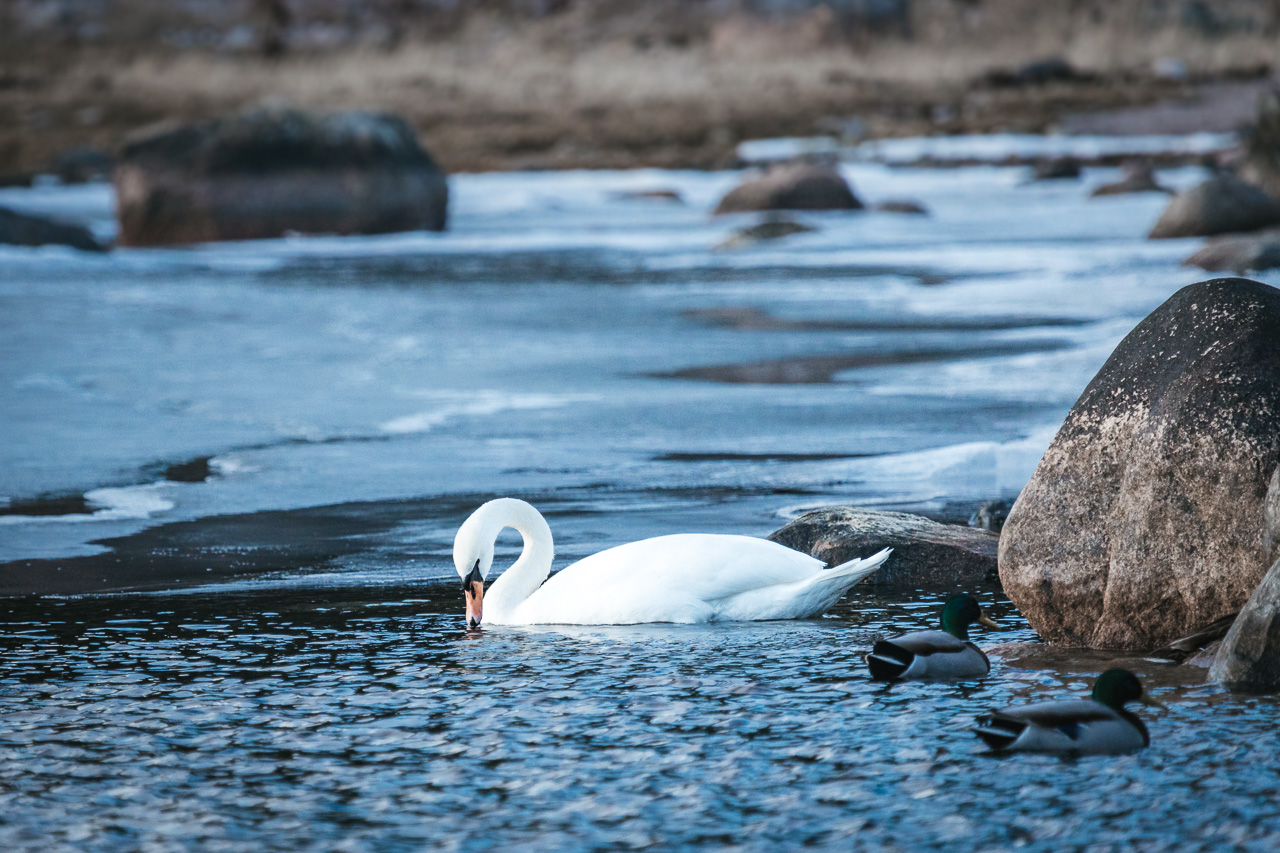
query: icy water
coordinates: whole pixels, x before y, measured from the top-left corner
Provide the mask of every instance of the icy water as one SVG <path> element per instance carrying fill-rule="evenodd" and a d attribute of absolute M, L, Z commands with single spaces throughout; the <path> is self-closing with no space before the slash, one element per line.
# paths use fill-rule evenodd
<path fill-rule="evenodd" d="M 0 596 L 0 842 L 31 849 L 318 849 L 732 847 L 1031 849 L 1274 849 L 1279 820 L 1274 700 L 1238 698 L 1203 684 L 1203 670 L 1130 660 L 1171 709 L 1151 716 L 1152 748 L 1120 759 L 987 758 L 966 727 L 986 707 L 1083 692 L 1108 659 L 1056 655 L 1004 663 L 980 684 L 883 688 L 867 681 L 859 661 L 876 635 L 933 623 L 942 591 L 885 598 L 861 589 L 824 620 L 738 626 L 463 631 L 449 553 L 454 529 L 477 503 L 499 494 L 526 497 L 545 511 L 557 539 L 557 565 L 622 541 L 677 530 L 766 534 L 809 507 L 844 502 L 962 520 L 982 501 L 1016 495 L 1075 398 L 1121 337 L 1178 287 L 1206 277 L 1178 264 L 1197 243 L 1142 239 L 1165 202 L 1157 195 L 1086 200 L 1116 170 L 1088 169 L 1085 180 L 1029 184 L 1022 168 L 918 170 L 864 164 L 845 167 L 864 200 L 918 199 L 932 215 L 800 214 L 817 231 L 734 252 L 713 248 L 752 217 L 712 220 L 706 213 L 737 175 L 671 172 L 456 175 L 449 233 L 283 240 L 90 257 L 58 249 L 0 249 Z M 0 191 L 0 204 L 80 219 L 111 233 L 110 191 L 93 187 Z M 1008 628 L 998 640 L 1035 638 L 995 590 L 978 591 Z M 677 190 L 684 204 L 626 197 L 627 191 Z M 1189 168 L 1161 174 L 1173 186 L 1199 179 Z M 498 562 L 513 559 L 519 540 L 503 539 Z"/>

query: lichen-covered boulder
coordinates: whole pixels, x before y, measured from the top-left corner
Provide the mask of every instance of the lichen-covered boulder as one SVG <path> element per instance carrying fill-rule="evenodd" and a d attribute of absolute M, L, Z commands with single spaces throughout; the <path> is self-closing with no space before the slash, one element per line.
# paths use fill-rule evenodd
<path fill-rule="evenodd" d="M 1219 173 L 1208 180 L 1171 198 L 1168 205 L 1148 235 L 1152 239 L 1209 236 L 1226 233 L 1252 231 L 1280 224 L 1280 202 L 1257 187 L 1247 183 L 1228 173 Z"/>
<path fill-rule="evenodd" d="M 947 589 L 958 586 L 975 588 L 996 583 L 998 536 L 991 532 L 958 525 L 943 524 L 924 517 L 904 513 L 873 511 L 837 506 L 808 512 L 770 535 L 770 539 L 834 565 L 859 557 L 868 556 L 886 547 L 894 548 L 893 555 L 863 583 L 875 586 L 906 589 L 928 588 Z"/>
<path fill-rule="evenodd" d="M 146 130 L 126 141 L 114 173 L 121 245 L 140 246 L 279 237 L 289 233 L 371 234 L 413 230 L 442 230 L 446 223 L 448 182 L 404 120 L 392 115 L 352 112 L 319 115 L 288 108 L 262 108 L 223 119 Z"/>
<path fill-rule="evenodd" d="M 1000 538 L 1000 576 L 1005 592 L 1043 638 L 1052 643 L 1115 649 L 1151 649 L 1241 609 L 1269 566 L 1263 508 L 1269 479 L 1280 461 L 1280 289 L 1244 279 L 1216 279 L 1182 288 L 1126 336 L 1082 394 L 1013 507 Z"/>
<path fill-rule="evenodd" d="M 109 248 L 102 243 L 88 230 L 81 226 L 15 212 L 0 207 L 0 244 L 6 244 L 27 246 L 64 245 L 84 251 L 102 252 Z"/>
<path fill-rule="evenodd" d="M 834 165 L 802 162 L 777 165 L 731 190 L 720 202 L 713 213 L 718 214 L 775 210 L 846 210 L 861 209 L 863 205 Z"/>

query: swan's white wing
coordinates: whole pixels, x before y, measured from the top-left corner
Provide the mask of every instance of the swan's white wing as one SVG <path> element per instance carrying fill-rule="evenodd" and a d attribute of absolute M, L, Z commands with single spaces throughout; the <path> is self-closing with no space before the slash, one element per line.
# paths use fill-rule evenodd
<path fill-rule="evenodd" d="M 553 576 L 516 609 L 517 623 L 616 624 L 660 621 L 675 622 L 697 622 L 709 619 L 715 602 L 753 590 L 806 580 L 824 569 L 823 562 L 771 541 L 746 536 L 707 534 L 677 534 L 637 541 L 599 552 L 573 564 Z"/>

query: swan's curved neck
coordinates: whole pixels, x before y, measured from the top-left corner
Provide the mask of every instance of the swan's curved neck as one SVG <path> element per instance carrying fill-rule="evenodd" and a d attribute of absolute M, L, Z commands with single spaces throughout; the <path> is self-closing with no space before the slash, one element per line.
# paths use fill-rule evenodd
<path fill-rule="evenodd" d="M 536 591 L 549 575 L 554 557 L 554 544 L 550 528 L 540 513 L 533 507 L 525 502 L 512 499 L 498 499 L 482 507 L 482 536 L 492 543 L 504 528 L 511 527 L 518 531 L 523 539 L 523 549 L 517 561 L 502 573 L 485 594 L 484 603 L 486 614 L 496 622 L 505 622 L 518 605 Z"/>

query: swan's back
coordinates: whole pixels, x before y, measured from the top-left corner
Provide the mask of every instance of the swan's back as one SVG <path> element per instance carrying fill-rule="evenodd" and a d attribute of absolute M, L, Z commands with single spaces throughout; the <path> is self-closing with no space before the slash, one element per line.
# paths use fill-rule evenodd
<path fill-rule="evenodd" d="M 744 595 L 756 599 L 782 596 L 785 592 L 768 590 L 809 580 L 825 569 L 822 562 L 802 553 L 770 541 L 747 536 L 711 534 L 675 534 L 627 543 L 589 556 L 555 574 L 515 610 L 515 623 L 622 624 L 649 622 L 700 622 L 713 620 L 728 601 Z M 789 618 L 784 614 L 749 618 Z"/>

